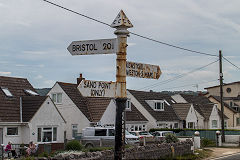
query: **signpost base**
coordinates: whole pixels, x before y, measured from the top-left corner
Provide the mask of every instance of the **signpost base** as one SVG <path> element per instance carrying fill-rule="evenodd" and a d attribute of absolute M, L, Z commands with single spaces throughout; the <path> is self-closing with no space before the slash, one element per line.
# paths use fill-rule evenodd
<path fill-rule="evenodd" d="M 127 98 L 116 98 L 116 111 L 115 128 L 115 139 L 114 156 L 114 160 L 122 160 L 122 152 L 123 146 L 122 131 L 123 127 L 122 129 L 122 115 L 126 105 Z"/>

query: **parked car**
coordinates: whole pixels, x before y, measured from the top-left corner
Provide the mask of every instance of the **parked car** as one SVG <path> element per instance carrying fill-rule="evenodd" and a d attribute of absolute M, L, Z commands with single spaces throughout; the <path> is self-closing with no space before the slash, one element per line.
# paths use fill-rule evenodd
<path fill-rule="evenodd" d="M 154 136 L 155 141 L 158 141 L 163 142 L 165 138 L 166 135 L 169 134 L 174 134 L 174 132 L 172 131 L 156 131 L 151 134 Z"/>
<path fill-rule="evenodd" d="M 81 142 L 86 148 L 103 146 L 104 147 L 114 146 L 115 138 L 115 128 L 111 127 L 107 128 L 103 127 L 87 127 L 82 130 L 82 135 L 80 140 Z M 138 144 L 139 142 L 139 138 L 130 134 L 126 131 L 125 134 L 125 139 L 126 144 Z"/>
<path fill-rule="evenodd" d="M 130 132 L 129 133 L 138 137 L 139 137 L 140 141 L 140 143 L 141 145 L 144 141 L 145 139 L 146 143 L 151 143 L 155 141 L 154 138 L 155 137 L 148 132 L 146 131 L 132 131 Z"/>

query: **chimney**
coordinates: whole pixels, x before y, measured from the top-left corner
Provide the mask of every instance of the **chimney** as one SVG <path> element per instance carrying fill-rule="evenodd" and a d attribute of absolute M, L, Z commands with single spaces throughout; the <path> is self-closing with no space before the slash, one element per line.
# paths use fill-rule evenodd
<path fill-rule="evenodd" d="M 82 73 L 81 72 L 79 78 L 77 78 L 77 85 L 79 85 L 81 81 L 85 79 L 85 78 L 82 77 Z"/>

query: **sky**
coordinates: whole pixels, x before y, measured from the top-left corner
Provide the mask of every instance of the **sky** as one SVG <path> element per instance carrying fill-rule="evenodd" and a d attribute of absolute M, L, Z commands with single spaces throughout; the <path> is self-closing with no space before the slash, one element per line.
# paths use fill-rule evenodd
<path fill-rule="evenodd" d="M 240 0 L 232 0 L 231 2 L 226 0 L 172 0 L 166 1 L 146 0 L 89 0 L 85 1 L 73 0 L 48 0 L 85 15 L 107 23 L 111 24 L 121 9 L 124 11 L 134 27 L 127 30 L 160 41 L 185 48 L 211 54 L 218 56 L 208 56 L 181 50 L 138 37 L 131 34 L 127 39 L 128 43 L 127 52 L 127 60 L 140 63 L 159 65 L 162 72 L 162 74 L 158 80 L 127 77 L 127 88 L 136 90 L 171 91 L 184 91 L 182 90 L 202 91 L 207 87 L 219 84 L 219 62 L 214 63 L 200 70 L 196 70 L 215 61 L 218 59 L 219 50 L 222 50 L 223 56 L 236 65 L 240 67 L 240 12 L 239 8 L 240 4 Z M 84 78 L 89 80 L 106 81 L 116 81 L 116 54 L 81 55 L 73 56 L 68 52 L 67 48 L 72 41 L 103 39 L 117 38 L 114 34 L 115 29 L 67 11 L 40 0 L 0 0 L 0 76 L 22 77 L 28 79 L 34 88 L 50 88 L 54 85 L 56 81 L 72 83 L 76 83 L 76 79 L 81 72 Z M 240 70 L 223 60 L 223 69 L 224 83 L 234 82 L 240 80 Z"/>

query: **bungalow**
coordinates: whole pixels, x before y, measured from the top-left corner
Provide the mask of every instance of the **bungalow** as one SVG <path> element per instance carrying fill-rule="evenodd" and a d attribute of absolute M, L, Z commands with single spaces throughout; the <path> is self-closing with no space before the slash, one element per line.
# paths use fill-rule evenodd
<path fill-rule="evenodd" d="M 91 126 L 115 126 L 116 104 L 114 98 L 85 97 L 82 96 L 79 90 L 78 86 L 83 78 L 81 74 L 77 80 L 77 84 L 72 83 L 56 82 L 48 94 L 52 99 L 55 104 L 63 116 L 66 120 L 66 129 L 67 131 L 66 138 L 70 140 L 76 137 L 77 133 L 81 133 L 83 128 Z M 126 128 L 130 130 L 131 127 L 137 128 L 138 125 L 138 130 L 145 130 L 146 126 L 146 119 L 131 103 L 127 103 L 130 107 L 126 111 Z"/>
<path fill-rule="evenodd" d="M 220 128 L 221 121 L 221 117 L 220 110 L 218 109 L 216 104 L 210 102 L 206 97 L 199 95 L 198 95 L 176 94 L 178 95 L 173 95 L 172 97 L 177 103 L 173 105 L 174 108 L 177 114 L 181 117 L 184 122 L 184 127 L 189 128 L 205 129 L 209 129 Z M 226 125 L 227 125 L 227 121 L 228 117 L 224 115 L 224 117 Z"/>
<path fill-rule="evenodd" d="M 39 96 L 34 89 L 27 79 L 22 78 L 6 77 L 0 76 L 0 144 L 7 144 L 10 140 L 14 144 L 27 144 L 31 141 L 42 144 L 45 143 L 51 144 L 53 150 L 62 149 L 64 141 L 65 121 L 64 119 L 52 101 L 49 96 Z"/>
<path fill-rule="evenodd" d="M 182 122 L 181 120 L 175 112 L 172 106 L 175 102 L 169 95 L 158 92 L 152 92 L 154 91 L 147 92 L 145 91 L 127 90 L 127 94 L 129 99 L 131 99 L 131 103 L 140 111 L 143 116 L 147 119 L 146 130 L 148 130 L 152 128 L 182 128 Z"/>

